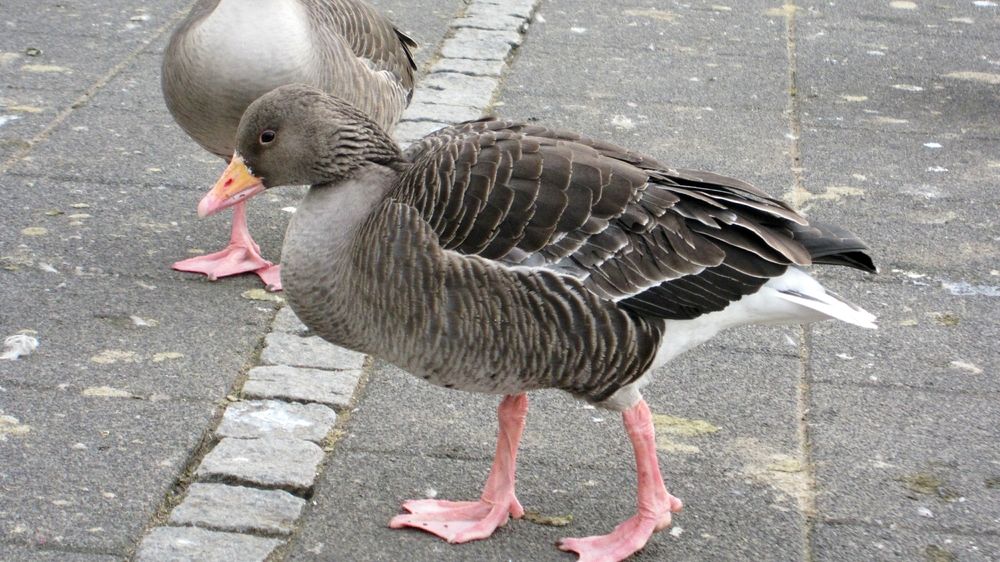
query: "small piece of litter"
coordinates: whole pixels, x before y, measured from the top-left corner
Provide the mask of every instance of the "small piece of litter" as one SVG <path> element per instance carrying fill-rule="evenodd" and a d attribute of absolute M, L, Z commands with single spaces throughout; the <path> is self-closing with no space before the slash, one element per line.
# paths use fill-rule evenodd
<path fill-rule="evenodd" d="M 915 92 L 919 92 L 924 90 L 924 88 L 919 86 L 914 85 L 900 84 L 895 84 L 891 88 L 907 91 Z"/>
<path fill-rule="evenodd" d="M 930 167 L 925 171 L 930 172 L 948 172 L 948 170 L 949 169 L 938 166 L 933 166 L 935 167 Z"/>
<path fill-rule="evenodd" d="M 15 360 L 22 356 L 29 355 L 32 351 L 38 347 L 39 343 L 37 339 L 24 333 L 7 337 L 4 342 L 5 350 L 0 356 L 0 360 Z"/>
<path fill-rule="evenodd" d="M 588 28 L 576 27 L 571 27 L 570 30 L 575 33 L 581 34 L 586 32 Z"/>
<path fill-rule="evenodd" d="M 983 369 L 971 363 L 962 361 L 956 361 L 951 361 L 950 366 L 951 368 L 968 372 L 975 375 L 981 374 L 983 373 Z"/>
<path fill-rule="evenodd" d="M 683 528 L 678 526 L 673 526 L 669 534 L 672 536 L 677 537 L 684 533 L 684 529 Z"/>
<path fill-rule="evenodd" d="M 992 1 L 986 0 L 978 0 L 973 2 L 973 5 L 977 7 L 997 7 L 998 5 L 997 3 Z"/>
<path fill-rule="evenodd" d="M 928 508 L 924 507 L 920 507 L 919 509 L 918 507 L 918 513 L 919 515 L 924 517 L 933 518 L 934 516 L 932 512 Z"/>
<path fill-rule="evenodd" d="M 938 143 L 933 142 L 923 143 L 925 147 L 933 149 L 942 148 L 942 145 Z"/>
<path fill-rule="evenodd" d="M 424 497 L 427 498 L 432 499 L 436 498 L 438 495 L 438 491 L 432 488 L 429 488 L 424 491 Z"/>
<path fill-rule="evenodd" d="M 297 209 L 296 207 L 290 206 L 289 207 L 285 207 L 281 209 L 283 211 L 289 213 L 295 213 Z"/>
<path fill-rule="evenodd" d="M 151 325 L 148 322 L 140 317 L 131 314 L 130 318 L 136 327 L 147 327 Z"/>

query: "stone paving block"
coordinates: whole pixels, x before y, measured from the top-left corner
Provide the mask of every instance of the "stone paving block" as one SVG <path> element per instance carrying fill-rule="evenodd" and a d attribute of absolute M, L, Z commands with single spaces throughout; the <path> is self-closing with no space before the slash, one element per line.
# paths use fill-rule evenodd
<path fill-rule="evenodd" d="M 271 552 L 281 544 L 283 540 L 230 533 L 209 531 L 193 527 L 157 527 L 141 541 L 136 553 L 135 562 L 263 562 Z"/>
<path fill-rule="evenodd" d="M 270 434 L 306 440 L 317 444 L 323 440 L 337 421 L 337 415 L 331 408 L 318 404 L 300 404 L 274 400 L 236 402 L 230 404 L 224 414 L 222 422 L 216 430 L 217 436 L 244 439 L 255 439 L 262 438 Z"/>
<path fill-rule="evenodd" d="M 278 332 L 298 335 L 302 335 L 310 331 L 295 314 L 291 307 L 285 306 L 279 310 L 271 325 L 272 332 Z"/>
<path fill-rule="evenodd" d="M 521 45 L 522 35 L 516 31 L 493 31 L 465 28 L 459 28 L 453 37 L 447 40 L 442 47 L 441 56 L 447 58 L 462 58 L 484 60 L 501 60 L 505 59 L 512 46 Z"/>
<path fill-rule="evenodd" d="M 403 120 L 398 124 L 393 133 L 393 137 L 400 146 L 405 149 L 408 145 L 418 140 L 431 133 L 449 125 L 443 122 L 439 123 L 423 121 L 407 121 Z M 404 120 L 407 116 L 404 112 Z"/>
<path fill-rule="evenodd" d="M 475 15 L 485 15 L 492 14 L 517 16 L 523 19 L 528 19 L 531 15 L 537 0 L 477 0 L 468 7 L 466 11 L 466 16 Z"/>
<path fill-rule="evenodd" d="M 481 14 L 471 15 L 467 14 L 465 18 L 458 18 L 452 21 L 451 27 L 456 28 L 466 28 L 486 30 L 500 30 L 520 32 L 527 21 L 523 18 L 506 14 L 492 13 L 479 13 Z"/>
<path fill-rule="evenodd" d="M 506 64 L 501 60 L 485 60 L 441 58 L 429 69 L 429 73 L 449 72 L 474 76 L 500 77 Z"/>
<path fill-rule="evenodd" d="M 363 366 L 365 355 L 333 345 L 317 336 L 307 337 L 299 337 L 288 333 L 269 333 L 265 338 L 266 347 L 261 355 L 261 362 L 266 365 L 288 365 L 298 367 L 308 367 L 333 370 L 342 370 L 359 369 Z"/>
<path fill-rule="evenodd" d="M 492 98 L 492 94 L 498 84 L 498 80 L 491 77 L 470 76 L 462 74 L 441 72 L 432 74 L 425 78 L 423 82 L 427 87 L 419 89 L 414 94 L 413 103 L 433 103 L 485 108 Z M 399 127 L 395 130 L 397 136 L 401 134 Z M 404 113 L 404 120 L 408 116 Z"/>
<path fill-rule="evenodd" d="M 213 450 L 208 453 L 197 470 L 196 475 L 203 480 L 246 483 L 269 488 L 278 488 L 303 493 L 313 486 L 319 464 L 324 458 L 324 451 L 314 443 L 302 440 L 269 436 L 261 439 L 246 439 L 224 438 Z"/>
<path fill-rule="evenodd" d="M 265 490 L 220 484 L 193 483 L 182 503 L 172 510 L 169 520 L 170 525 L 201 527 L 219 531 L 246 533 L 260 533 L 276 535 L 290 535 L 306 501 L 281 490 Z"/>
<path fill-rule="evenodd" d="M 450 121 L 459 122 L 477 119 L 483 115 L 482 110 L 477 107 L 457 106 L 453 105 L 419 102 L 411 105 L 407 113 L 407 120 L 413 122 L 429 122 L 438 123 L 444 121 Z"/>
<path fill-rule="evenodd" d="M 283 366 L 264 366 L 252 369 L 242 391 L 243 397 L 253 399 L 273 399 L 302 402 L 313 402 L 330 406 L 339 411 L 346 407 L 353 395 L 361 375 L 361 370 L 333 371 Z"/>

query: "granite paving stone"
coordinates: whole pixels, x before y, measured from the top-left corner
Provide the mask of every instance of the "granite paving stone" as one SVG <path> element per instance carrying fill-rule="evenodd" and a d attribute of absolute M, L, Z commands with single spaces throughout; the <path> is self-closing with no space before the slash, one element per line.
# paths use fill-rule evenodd
<path fill-rule="evenodd" d="M 445 72 L 429 74 L 421 83 L 421 88 L 415 93 L 413 102 L 434 103 L 484 108 L 488 106 L 492 95 L 498 84 L 497 80 L 493 78 Z"/>
<path fill-rule="evenodd" d="M 359 369 L 363 366 L 365 358 L 364 354 L 348 350 L 329 343 L 317 336 L 303 337 L 277 332 L 267 334 L 265 341 L 266 346 L 261 356 L 261 362 L 266 365 L 285 365 L 333 370 L 354 370 Z"/>
<path fill-rule="evenodd" d="M 271 331 L 299 335 L 304 335 L 309 329 L 299 320 L 290 306 L 284 306 L 279 310 L 271 324 Z"/>
<path fill-rule="evenodd" d="M 254 534 L 277 535 L 290 535 L 306 501 L 281 490 L 265 490 L 220 484 L 193 483 L 187 490 L 184 500 L 170 512 L 169 523 L 176 526 L 194 526 L 219 531 Z"/>
<path fill-rule="evenodd" d="M 305 493 L 313 486 L 319 464 L 324 458 L 324 451 L 315 443 L 297 439 L 269 435 L 259 439 L 246 439 L 224 438 L 208 453 L 197 468 L 196 475 L 203 481 L 246 484 L 268 488 L 288 490 L 298 494 Z"/>
<path fill-rule="evenodd" d="M 156 527 L 140 543 L 135 556 L 136 562 L 263 562 L 274 549 L 282 543 L 281 539 L 267 538 L 241 534 L 210 531 L 194 527 Z"/>
<path fill-rule="evenodd" d="M 465 28 L 495 31 L 511 31 L 518 32 L 525 28 L 526 23 L 524 18 L 503 13 L 490 13 L 484 12 L 470 13 L 467 10 L 465 17 L 457 18 L 451 22 L 451 27 L 456 28 Z"/>
<path fill-rule="evenodd" d="M 470 16 L 489 15 L 509 15 L 524 19 L 529 19 L 536 5 L 539 4 L 538 0 L 476 0 L 466 9 L 465 14 Z"/>
<path fill-rule="evenodd" d="M 408 122 L 427 122 L 438 123 L 454 121 L 458 122 L 477 119 L 482 116 L 482 108 L 436 103 L 429 103 L 420 101 L 412 103 L 406 113 L 406 118 Z"/>
<path fill-rule="evenodd" d="M 215 431 L 217 436 L 241 439 L 255 439 L 270 435 L 286 436 L 309 441 L 319 444 L 327 435 L 337 421 L 337 415 L 333 410 L 320 404 L 301 404 L 272 400 L 235 402 L 229 406 L 224 413 L 223 419 Z"/>
<path fill-rule="evenodd" d="M 504 61 L 496 60 L 491 61 L 485 60 L 442 58 L 435 62 L 429 69 L 429 73 L 446 72 L 463 74 L 474 76 L 500 77 L 505 67 Z"/>
<path fill-rule="evenodd" d="M 441 55 L 446 58 L 451 58 L 481 60 L 503 60 L 507 55 L 512 47 L 519 45 L 521 41 L 521 34 L 516 31 L 497 30 L 499 31 L 464 28 L 458 28 L 454 36 L 448 39 L 442 48 Z"/>
<path fill-rule="evenodd" d="M 249 372 L 248 379 L 242 389 L 242 396 L 249 399 L 277 399 L 298 402 L 313 402 L 326 405 L 340 411 L 346 407 L 351 399 L 361 375 L 361 370 L 328 371 L 317 369 L 299 368 L 281 365 L 256 367 Z"/>

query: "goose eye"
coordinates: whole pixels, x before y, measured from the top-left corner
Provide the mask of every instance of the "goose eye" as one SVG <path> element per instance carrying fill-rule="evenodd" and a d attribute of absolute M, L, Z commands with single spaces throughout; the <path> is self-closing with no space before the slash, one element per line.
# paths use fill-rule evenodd
<path fill-rule="evenodd" d="M 271 130 L 266 130 L 260 134 L 260 140 L 261 144 L 268 144 L 272 142 L 275 138 L 275 132 Z"/>

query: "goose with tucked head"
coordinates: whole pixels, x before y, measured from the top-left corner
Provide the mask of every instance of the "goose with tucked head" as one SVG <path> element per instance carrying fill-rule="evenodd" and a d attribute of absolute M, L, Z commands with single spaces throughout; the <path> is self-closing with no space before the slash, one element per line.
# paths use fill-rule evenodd
<path fill-rule="evenodd" d="M 834 319 L 873 329 L 875 317 L 823 288 L 801 268 L 814 264 L 843 265 L 875 273 L 866 245 L 844 228 L 810 223 L 784 203 L 746 183 L 712 173 L 670 168 L 647 156 L 577 134 L 535 125 L 487 119 L 441 129 L 402 153 L 380 126 L 347 102 L 303 85 L 281 87 L 251 104 L 239 125 L 236 153 L 228 169 L 198 209 L 208 215 L 237 201 L 240 194 L 288 184 L 313 185 L 289 224 L 283 251 L 285 290 L 289 304 L 308 327 L 332 343 L 385 359 L 418 377 L 450 389 L 501 395 L 498 445 L 493 467 L 479 502 L 406 501 L 407 514 L 394 517 L 390 526 L 423 529 L 454 543 L 486 538 L 499 526 L 524 513 L 514 493 L 514 465 L 527 411 L 526 391 L 556 388 L 597 406 L 621 412 L 637 459 L 639 512 L 605 536 L 564 539 L 559 548 L 579 553 L 582 560 L 622 560 L 644 546 L 653 533 L 667 527 L 682 503 L 667 492 L 659 472 L 651 414 L 639 391 L 666 362 L 728 328 L 750 324 L 792 324 Z"/>
<path fill-rule="evenodd" d="M 409 50 L 417 45 L 372 7 L 360 0 L 199 0 L 172 36 L 162 62 L 162 89 L 168 108 L 182 129 L 205 149 L 227 160 L 233 155 L 237 125 L 248 104 L 281 84 L 304 83 L 348 100 L 388 131 L 396 124 L 412 96 L 415 65 Z M 254 271 L 274 290 L 281 288 L 279 267 L 264 259 L 247 229 L 245 200 L 255 194 L 246 192 L 235 206 L 230 245 L 223 251 L 176 262 L 173 269 L 206 274 L 210 279 Z"/>

